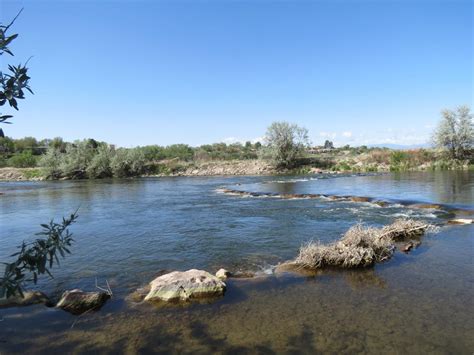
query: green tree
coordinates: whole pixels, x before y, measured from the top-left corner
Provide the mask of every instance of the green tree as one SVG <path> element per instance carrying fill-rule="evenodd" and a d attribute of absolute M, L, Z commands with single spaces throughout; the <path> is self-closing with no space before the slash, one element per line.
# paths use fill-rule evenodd
<path fill-rule="evenodd" d="M 306 128 L 300 127 L 295 124 L 291 124 L 287 122 L 274 122 L 267 128 L 266 139 L 270 151 L 270 155 L 275 164 L 279 167 L 285 168 L 294 166 L 298 158 L 302 156 L 305 148 L 309 146 L 308 131 Z"/>
<path fill-rule="evenodd" d="M 442 111 L 442 118 L 437 129 L 434 134 L 433 141 L 438 148 L 446 150 L 452 159 L 464 159 L 469 155 L 474 145 L 474 131 L 472 119 L 472 115 L 468 106 L 460 106 L 455 111 L 446 109 Z"/>

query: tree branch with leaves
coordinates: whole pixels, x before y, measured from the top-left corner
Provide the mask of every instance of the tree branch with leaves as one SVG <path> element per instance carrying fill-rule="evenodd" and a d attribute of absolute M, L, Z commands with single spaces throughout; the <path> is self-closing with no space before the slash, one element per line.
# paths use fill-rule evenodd
<path fill-rule="evenodd" d="M 28 60 L 25 64 L 12 65 L 8 64 L 8 72 L 0 71 L 0 106 L 4 106 L 7 102 L 14 110 L 18 110 L 18 100 L 21 100 L 25 98 L 25 89 L 32 94 L 34 94 L 29 85 L 28 67 L 27 69 Z M 18 34 L 10 34 L 9 30 L 23 10 L 23 8 L 7 26 L 0 23 L 0 56 L 2 56 L 6 53 L 13 57 L 14 55 L 9 46 L 18 36 Z M 13 117 L 12 115 L 0 113 L 0 123 L 12 123 L 7 120 Z"/>
<path fill-rule="evenodd" d="M 55 264 L 59 265 L 60 261 L 59 257 L 65 258 L 66 254 L 70 254 L 70 247 L 74 241 L 68 228 L 75 222 L 78 217 L 77 212 L 67 218 L 63 218 L 62 223 L 57 223 L 51 220 L 49 224 L 41 224 L 43 230 L 36 235 L 43 236 L 30 243 L 23 242 L 19 247 L 19 251 L 10 256 L 17 257 L 15 261 L 8 263 L 3 263 L 5 266 L 4 275 L 0 279 L 0 298 L 7 298 L 18 295 L 23 296 L 24 287 L 26 282 L 32 282 L 36 284 L 40 275 L 46 274 L 53 278 L 53 276 L 50 270 Z"/>

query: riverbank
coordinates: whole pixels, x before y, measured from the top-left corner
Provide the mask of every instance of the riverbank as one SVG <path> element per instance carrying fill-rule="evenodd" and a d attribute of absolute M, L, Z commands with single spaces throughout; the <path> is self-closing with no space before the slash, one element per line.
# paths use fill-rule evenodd
<path fill-rule="evenodd" d="M 307 158 L 302 160 L 298 167 L 291 169 L 277 169 L 268 161 L 257 159 L 221 161 L 189 162 L 173 159 L 156 162 L 143 177 L 186 176 L 254 176 L 277 175 L 300 175 L 325 174 L 354 173 L 377 172 L 404 171 L 460 170 L 468 170 L 473 168 L 468 161 L 461 162 L 457 161 L 445 161 L 441 160 L 417 165 L 403 166 L 383 162 L 378 163 L 370 160 L 367 156 L 361 155 L 349 159 L 343 156 L 322 156 L 318 158 Z M 47 180 L 46 176 L 41 167 L 31 168 L 22 168 L 6 167 L 0 169 L 0 181 L 36 181 Z M 75 178 L 62 177 L 61 180 L 74 180 Z"/>

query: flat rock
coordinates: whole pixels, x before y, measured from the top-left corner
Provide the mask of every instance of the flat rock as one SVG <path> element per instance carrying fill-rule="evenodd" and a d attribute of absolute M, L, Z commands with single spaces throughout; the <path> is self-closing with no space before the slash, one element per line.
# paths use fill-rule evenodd
<path fill-rule="evenodd" d="M 150 284 L 150 291 L 145 298 L 145 301 L 161 300 L 164 301 L 186 301 L 191 299 L 215 297 L 224 295 L 226 284 L 217 277 L 203 270 L 192 269 L 184 272 L 175 271 L 156 278 Z"/>
<path fill-rule="evenodd" d="M 14 307 L 27 306 L 36 304 L 40 304 L 42 303 L 48 305 L 51 303 L 48 297 L 44 293 L 37 291 L 25 291 L 22 297 L 19 295 L 8 298 L 0 298 L 0 308 Z"/>
<path fill-rule="evenodd" d="M 109 293 L 101 292 L 85 292 L 78 289 L 73 289 L 75 290 L 65 291 L 56 306 L 57 307 L 76 315 L 84 313 L 90 311 L 94 311 L 100 309 L 106 302 L 110 297 Z"/>

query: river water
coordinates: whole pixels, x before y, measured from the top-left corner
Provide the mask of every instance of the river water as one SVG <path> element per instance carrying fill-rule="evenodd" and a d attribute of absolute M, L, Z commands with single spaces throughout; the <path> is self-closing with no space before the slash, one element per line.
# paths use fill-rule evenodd
<path fill-rule="evenodd" d="M 32 239 L 40 224 L 78 210 L 79 220 L 71 229 L 75 239 L 73 254 L 61 262 L 61 267 L 53 269 L 54 279 L 42 278 L 36 287 L 53 296 L 73 287 L 94 291 L 96 282 L 103 284 L 108 281 L 115 295 L 100 311 L 78 317 L 56 309 L 37 306 L 22 308 L 0 309 L 0 353 L 102 352 L 261 353 L 443 353 L 472 354 L 474 350 L 474 226 L 444 226 L 438 233 L 425 236 L 420 247 L 409 254 L 398 253 L 389 261 L 364 270 L 325 271 L 310 275 L 274 275 L 273 269 L 278 263 L 295 257 L 301 244 L 313 239 L 331 243 L 358 221 L 378 226 L 390 223 L 396 218 L 409 217 L 439 224 L 453 217 L 453 213 L 435 209 L 406 208 L 407 202 L 442 204 L 451 209 L 473 210 L 474 171 L 459 172 L 413 173 L 355 176 L 269 177 L 149 178 L 124 180 L 0 183 L 0 260 L 7 260 L 23 239 Z M 222 267 L 235 271 L 254 272 L 258 277 L 251 279 L 228 279 L 226 296 L 208 304 L 159 307 L 147 304 L 136 304 L 127 300 L 129 294 L 150 281 L 163 270 L 203 269 L 213 272 Z M 257 192 L 367 196 L 392 202 L 389 206 L 319 199 L 289 199 L 230 196 L 219 192 L 223 188 Z"/>

